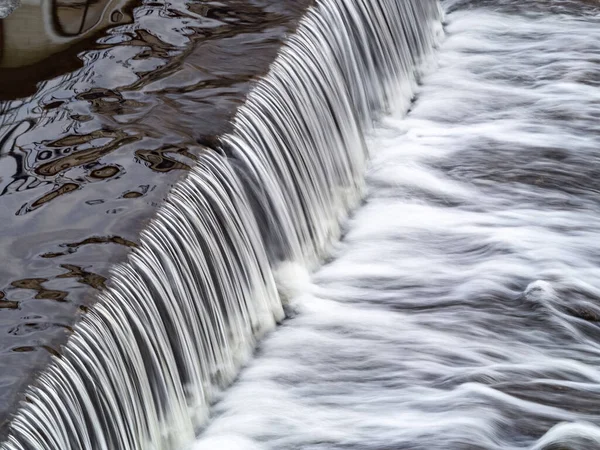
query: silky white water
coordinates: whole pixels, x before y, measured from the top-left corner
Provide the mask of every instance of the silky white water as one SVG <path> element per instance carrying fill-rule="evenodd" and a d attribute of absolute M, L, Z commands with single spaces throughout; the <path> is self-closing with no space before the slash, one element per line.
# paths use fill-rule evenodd
<path fill-rule="evenodd" d="M 257 341 L 290 312 L 287 301 L 296 289 L 293 268 L 317 268 L 341 234 L 340 224 L 364 196 L 364 175 L 369 153 L 364 137 L 384 112 L 407 107 L 416 87 L 416 72 L 439 38 L 441 12 L 437 0 L 319 0 L 305 13 L 294 34 L 290 35 L 264 78 L 258 81 L 235 117 L 230 135 L 221 137 L 218 147 L 199 156 L 196 166 L 174 187 L 142 233 L 139 244 L 125 263 L 113 268 L 109 286 L 79 323 L 65 347 L 25 394 L 20 409 L 13 415 L 7 437 L 1 436 L 1 450 L 178 450 L 189 444 L 210 416 L 211 406 L 251 357 Z"/>
<path fill-rule="evenodd" d="M 296 314 L 261 343 L 257 356 L 216 406 L 215 416 L 192 450 L 349 449 L 361 450 L 536 449 L 600 449 L 600 16 L 592 8 L 583 14 L 581 2 L 454 1 L 435 65 L 424 78 L 410 113 L 388 116 L 368 140 L 373 157 L 368 170 L 366 202 L 347 223 L 345 235 L 330 262 L 312 275 L 292 265 L 285 274 L 290 288 L 297 290 L 292 306 Z"/>

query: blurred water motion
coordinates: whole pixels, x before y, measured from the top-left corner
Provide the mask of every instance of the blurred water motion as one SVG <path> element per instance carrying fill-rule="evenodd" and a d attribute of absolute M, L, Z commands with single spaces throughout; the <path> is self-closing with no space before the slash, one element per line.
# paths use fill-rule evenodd
<path fill-rule="evenodd" d="M 253 0 L 228 0 L 220 3 L 187 1 L 130 3 L 122 1 L 73 2 L 63 1 L 27 2 L 0 23 L 0 253 L 4 260 L 0 268 L 0 428 L 23 388 L 67 338 L 79 312 L 86 310 L 104 284 L 110 265 L 121 260 L 138 241 L 138 234 L 173 183 L 186 173 L 198 155 L 211 146 L 217 136 L 229 128 L 229 121 L 257 78 L 265 73 L 286 34 L 293 29 L 309 1 Z"/>

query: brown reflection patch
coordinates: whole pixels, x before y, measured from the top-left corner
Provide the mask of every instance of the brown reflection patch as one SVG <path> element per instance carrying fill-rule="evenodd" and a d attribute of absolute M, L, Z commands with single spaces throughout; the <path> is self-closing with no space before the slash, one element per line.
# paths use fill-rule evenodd
<path fill-rule="evenodd" d="M 239 76 L 235 78 L 225 78 L 207 80 L 203 80 L 196 83 L 182 86 L 170 87 L 166 87 L 155 91 L 156 94 L 171 94 L 178 95 L 193 92 L 195 92 L 206 89 L 226 89 L 234 87 L 252 79 L 252 76 Z M 241 100 L 237 103 L 242 104 Z"/>
<path fill-rule="evenodd" d="M 109 165 L 92 170 L 89 175 L 91 178 L 100 179 L 106 179 L 111 178 L 115 176 L 121 172 L 121 170 L 118 166 L 114 165 Z"/>
<path fill-rule="evenodd" d="M 68 295 L 68 293 L 64 291 L 47 289 L 41 284 L 49 280 L 45 278 L 29 278 L 25 279 L 14 281 L 10 284 L 14 287 L 24 289 L 28 289 L 36 291 L 37 293 L 34 298 L 37 299 L 44 299 L 53 300 L 61 302 L 65 301 L 65 300 Z"/>
<path fill-rule="evenodd" d="M 30 289 L 37 290 L 42 288 L 41 283 L 48 281 L 48 279 L 44 278 L 28 278 L 30 279 L 25 279 L 13 281 L 11 284 L 14 287 L 25 289 Z"/>
<path fill-rule="evenodd" d="M 122 198 L 129 199 L 138 198 L 143 196 L 144 194 L 140 192 L 135 191 L 131 191 L 124 194 L 123 194 Z"/>
<path fill-rule="evenodd" d="M 60 196 L 76 190 L 79 188 L 79 185 L 74 183 L 65 183 L 56 189 L 48 193 L 36 200 L 31 204 L 31 210 L 39 207 L 46 203 L 50 202 Z"/>
<path fill-rule="evenodd" d="M 173 170 L 188 170 L 191 168 L 185 164 L 178 162 L 178 161 L 156 151 L 146 150 L 136 150 L 136 156 L 147 163 L 146 166 L 155 171 L 160 172 L 169 172 Z"/>
<path fill-rule="evenodd" d="M 0 309 L 18 309 L 18 303 L 13 301 L 6 301 L 0 300 Z"/>
<path fill-rule="evenodd" d="M 54 356 L 59 357 L 61 356 L 59 350 L 53 348 L 47 345 L 42 345 L 38 346 L 22 346 L 16 347 L 11 350 L 14 352 L 33 352 L 41 349 L 45 350 Z M 22 400 L 29 403 L 33 402 L 31 398 L 27 396 Z"/>
<path fill-rule="evenodd" d="M 113 236 L 109 237 L 92 237 L 78 243 L 66 244 L 64 245 L 70 248 L 79 247 L 83 245 L 103 243 L 113 243 L 126 246 L 133 248 L 137 247 L 137 244 L 133 242 L 118 236 Z"/>
<path fill-rule="evenodd" d="M 5 295 L 1 290 L 0 292 L 0 309 L 18 309 L 18 302 L 16 302 L 5 299 Z"/>
<path fill-rule="evenodd" d="M 104 132 L 100 130 L 96 130 L 86 135 L 69 135 L 46 143 L 47 146 L 56 148 L 65 147 L 75 146 L 84 144 L 99 138 L 110 137 L 109 133 Z"/>
<path fill-rule="evenodd" d="M 64 329 L 70 333 L 73 331 L 73 328 L 69 326 L 55 323 L 41 322 L 42 323 L 34 322 L 20 324 L 8 330 L 8 334 L 15 336 L 22 336 L 31 334 L 39 331 L 43 331 L 54 328 L 60 328 Z"/>
<path fill-rule="evenodd" d="M 52 191 L 44 195 L 36 200 L 30 205 L 25 204 L 17 211 L 16 215 L 19 216 L 24 215 L 31 212 L 49 202 L 61 196 L 74 191 L 81 187 L 75 183 L 65 183 Z"/>
<path fill-rule="evenodd" d="M 79 100 L 92 101 L 92 102 L 99 99 L 104 99 L 120 101 L 123 100 L 122 94 L 120 92 L 108 89 L 100 88 L 93 88 L 81 93 L 77 94 L 75 98 Z"/>
<path fill-rule="evenodd" d="M 181 51 L 181 48 L 172 45 L 161 40 L 147 31 L 142 29 L 135 31 L 134 38 L 127 43 L 128 45 L 137 46 L 144 48 L 142 52 L 135 56 L 134 59 L 142 59 L 150 57 L 153 57 L 169 59 L 172 57 L 172 53 L 176 51 Z"/>
<path fill-rule="evenodd" d="M 43 108 L 47 111 L 51 111 L 49 110 L 55 109 L 59 107 L 65 103 L 64 101 L 54 101 L 43 106 Z"/>
<path fill-rule="evenodd" d="M 64 264 L 60 266 L 69 272 L 57 276 L 56 279 L 69 278 L 76 278 L 79 283 L 85 284 L 94 288 L 100 290 L 105 288 L 106 278 L 100 275 L 89 272 L 80 267 L 75 265 Z"/>
<path fill-rule="evenodd" d="M 56 147 L 65 146 L 75 146 L 84 144 L 96 139 L 103 138 L 107 138 L 111 141 L 101 146 L 83 150 L 76 151 L 68 155 L 42 165 L 35 169 L 36 173 L 42 176 L 54 176 L 69 169 L 96 161 L 103 156 L 110 153 L 127 144 L 139 140 L 138 136 L 129 136 L 124 131 L 96 131 L 87 135 L 79 136 L 68 136 L 47 145 Z"/>
<path fill-rule="evenodd" d="M 35 299 L 41 299 L 52 300 L 61 302 L 66 301 L 66 297 L 68 296 L 68 292 L 64 291 L 57 290 L 41 289 L 35 297 Z"/>
<path fill-rule="evenodd" d="M 190 166 L 168 155 L 170 154 L 179 155 L 195 161 L 198 159 L 195 156 L 189 152 L 185 148 L 170 146 L 165 146 L 156 150 L 137 150 L 135 153 L 137 157 L 145 162 L 147 167 L 158 172 L 168 172 L 174 170 L 190 170 Z"/>
<path fill-rule="evenodd" d="M 89 115 L 85 115 L 76 114 L 69 116 L 74 120 L 80 122 L 87 122 L 93 120 L 93 117 Z"/>
<path fill-rule="evenodd" d="M 61 356 L 58 350 L 46 345 L 44 345 L 40 347 L 44 349 L 47 351 L 51 354 L 56 357 L 60 357 Z M 72 330 L 70 330 L 70 333 L 72 333 Z"/>
<path fill-rule="evenodd" d="M 42 254 L 41 257 L 44 258 L 53 258 L 65 255 L 67 253 L 57 252 L 47 252 L 49 253 Z"/>
<path fill-rule="evenodd" d="M 70 254 L 74 253 L 78 248 L 85 245 L 96 244 L 100 244 L 113 243 L 118 245 L 122 245 L 131 248 L 135 248 L 138 246 L 135 242 L 116 236 L 103 237 L 101 236 L 96 236 L 84 240 L 80 242 L 72 243 L 61 244 L 60 247 L 66 247 L 68 250 L 64 252 L 56 252 L 46 253 L 41 255 L 42 258 L 53 258 Z"/>
<path fill-rule="evenodd" d="M 144 196 L 150 191 L 155 190 L 153 189 L 157 186 L 154 186 L 150 189 L 150 185 L 142 185 L 138 186 L 138 190 L 130 190 L 123 193 L 120 198 L 128 199 L 132 199 L 139 198 Z"/>
<path fill-rule="evenodd" d="M 125 107 L 132 108 L 143 106 L 141 103 L 130 99 L 125 99 L 120 91 L 98 88 L 94 88 L 77 95 L 76 98 L 80 100 L 84 100 L 90 103 L 91 111 L 102 114 L 116 114 L 123 113 Z"/>
<path fill-rule="evenodd" d="M 62 302 L 67 300 L 68 292 L 59 290 L 46 289 L 42 284 L 50 280 L 46 278 L 28 278 L 11 282 L 11 286 L 21 289 L 27 289 L 36 291 L 35 299 L 44 299 L 58 301 Z M 104 289 L 107 279 L 102 276 L 85 270 L 79 266 L 67 264 L 59 266 L 68 272 L 56 276 L 54 279 L 60 279 L 75 278 L 77 282 L 84 284 L 99 290 Z"/>

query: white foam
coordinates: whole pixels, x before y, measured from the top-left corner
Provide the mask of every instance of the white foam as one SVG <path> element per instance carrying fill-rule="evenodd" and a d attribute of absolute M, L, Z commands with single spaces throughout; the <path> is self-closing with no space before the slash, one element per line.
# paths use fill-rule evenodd
<path fill-rule="evenodd" d="M 600 38 L 599 18 L 544 14 L 520 14 L 476 7 L 448 15 L 447 38 L 441 46 L 435 68 L 424 78 L 417 101 L 406 119 L 400 115 L 386 119 L 370 142 L 373 156 L 368 177 L 368 203 L 354 215 L 334 260 L 314 274 L 310 288 L 296 301 L 298 314 L 265 340 L 256 358 L 216 408 L 217 416 L 198 440 L 244 436 L 242 448 L 281 449 L 424 449 L 546 449 L 557 443 L 579 450 L 599 448 L 600 329 L 596 323 L 600 302 L 600 203 L 597 167 L 600 162 L 600 117 L 599 70 Z"/>

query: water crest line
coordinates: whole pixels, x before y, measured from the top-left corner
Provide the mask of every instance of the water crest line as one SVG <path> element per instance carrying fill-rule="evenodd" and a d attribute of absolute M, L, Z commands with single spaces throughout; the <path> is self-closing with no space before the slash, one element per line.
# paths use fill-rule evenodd
<path fill-rule="evenodd" d="M 340 233 L 340 222 L 363 195 L 363 174 L 368 155 L 363 137 L 382 111 L 407 106 L 415 86 L 415 72 L 420 60 L 432 47 L 439 29 L 440 9 L 435 0 L 322 0 L 306 15 L 273 64 L 268 75 L 258 83 L 235 118 L 233 133 L 223 138 L 223 153 L 204 153 L 187 178 L 175 187 L 141 237 L 140 248 L 133 251 L 127 263 L 114 268 L 110 286 L 79 324 L 64 351 L 40 377 L 11 423 L 11 431 L 1 450 L 125 449 L 130 450 L 179 448 L 190 442 L 208 415 L 209 406 L 218 392 L 232 382 L 242 364 L 251 356 L 256 340 L 284 317 L 283 308 L 274 277 L 281 263 L 296 263 L 308 268 L 314 267 Z"/>

